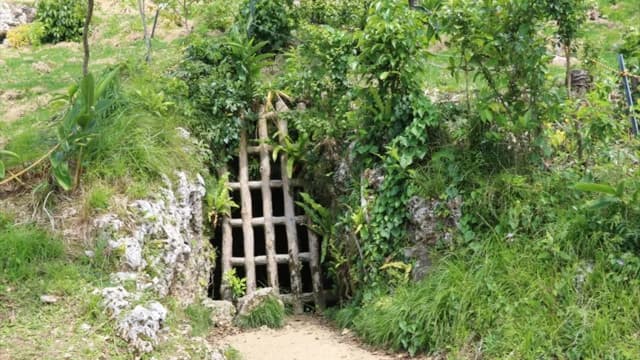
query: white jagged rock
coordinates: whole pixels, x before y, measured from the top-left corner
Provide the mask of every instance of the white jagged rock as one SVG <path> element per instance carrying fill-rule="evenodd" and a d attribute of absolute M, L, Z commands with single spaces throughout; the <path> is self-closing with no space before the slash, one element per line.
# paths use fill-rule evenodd
<path fill-rule="evenodd" d="M 156 337 L 150 338 L 148 334 L 160 329 L 166 315 L 166 309 L 161 310 L 154 305 L 134 306 L 134 302 L 144 294 L 160 299 L 170 294 L 183 305 L 191 304 L 197 299 L 206 298 L 210 276 L 212 248 L 207 237 L 203 233 L 203 218 L 202 201 L 205 194 L 204 179 L 198 175 L 191 182 L 185 173 L 176 173 L 175 187 L 168 177 L 163 177 L 165 185 L 156 191 L 154 199 L 132 201 L 129 205 L 127 217 L 124 221 L 114 215 L 106 215 L 93 222 L 97 229 L 108 242 L 108 247 L 115 253 L 121 255 L 120 262 L 121 272 L 113 273 L 111 281 L 116 284 L 122 284 L 127 281 L 136 281 L 136 291 L 130 294 L 121 286 L 102 290 L 103 304 L 118 322 L 119 334 L 128 341 L 139 351 L 144 352 L 150 351 L 160 339 Z"/>
<path fill-rule="evenodd" d="M 132 300 L 132 295 L 125 289 L 121 286 L 116 287 L 112 287 L 104 288 L 101 291 L 102 299 L 103 297 L 102 304 L 103 306 L 111 316 L 113 318 L 117 318 L 123 310 L 127 309 L 130 305 L 130 301 Z"/>
<path fill-rule="evenodd" d="M 132 345 L 138 351 L 144 353 L 151 352 L 158 343 L 158 332 L 162 329 L 167 316 L 167 311 L 164 306 L 157 302 L 152 302 L 144 306 L 138 305 L 118 321 L 117 326 L 118 334 Z"/>
<path fill-rule="evenodd" d="M 211 319 L 214 325 L 218 327 L 228 327 L 232 325 L 234 318 L 236 314 L 236 309 L 234 305 L 230 301 L 220 300 L 214 300 L 207 298 L 202 301 L 202 305 L 212 310 L 211 315 Z"/>

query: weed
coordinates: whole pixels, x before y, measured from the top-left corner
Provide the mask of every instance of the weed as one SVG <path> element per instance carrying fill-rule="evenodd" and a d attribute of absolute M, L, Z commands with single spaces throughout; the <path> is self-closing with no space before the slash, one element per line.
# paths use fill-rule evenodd
<path fill-rule="evenodd" d="M 209 329 L 213 326 L 213 322 L 211 318 L 211 309 L 199 304 L 191 304 L 184 310 L 190 321 L 192 330 L 192 336 L 201 336 L 207 333 Z"/>
<path fill-rule="evenodd" d="M 227 360 L 242 360 L 243 358 L 241 353 L 236 349 L 232 347 L 225 348 L 224 355 Z"/>
<path fill-rule="evenodd" d="M 113 194 L 113 190 L 103 185 L 99 185 L 92 188 L 89 193 L 87 198 L 87 202 L 89 207 L 94 210 L 104 210 L 108 208 L 110 203 L 110 199 Z"/>
<path fill-rule="evenodd" d="M 285 310 L 281 301 L 273 297 L 269 297 L 261 304 L 254 309 L 247 315 L 240 316 L 235 320 L 239 326 L 243 328 L 255 328 L 263 326 L 266 326 L 270 328 L 281 328 L 284 324 Z"/>

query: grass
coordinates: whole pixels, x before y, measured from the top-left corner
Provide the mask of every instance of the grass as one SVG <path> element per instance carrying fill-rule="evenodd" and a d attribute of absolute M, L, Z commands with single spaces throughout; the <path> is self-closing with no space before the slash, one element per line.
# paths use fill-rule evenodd
<path fill-rule="evenodd" d="M 337 311 L 333 316 L 340 325 L 351 327 L 368 343 L 413 353 L 441 353 L 452 359 L 484 358 L 491 359 L 634 359 L 640 351 L 636 338 L 640 332 L 640 310 L 635 299 L 640 295 L 640 259 L 637 255 L 636 234 L 640 224 L 636 219 L 637 207 L 607 207 L 598 211 L 586 205 L 598 197 L 578 192 L 571 187 L 586 176 L 594 181 L 616 184 L 620 179 L 628 179 L 627 189 L 637 189 L 637 175 L 628 171 L 629 158 L 614 165 L 603 159 L 585 174 L 579 169 L 562 168 L 545 172 L 515 173 L 505 170 L 490 176 L 467 173 L 462 193 L 465 198 L 466 229 L 475 231 L 471 239 L 459 239 L 445 247 L 432 249 L 433 266 L 424 280 L 391 290 L 387 287 L 367 289 L 357 302 Z M 424 172 L 422 178 L 433 174 Z"/>
<path fill-rule="evenodd" d="M 200 304 L 192 304 L 186 307 L 184 311 L 190 322 L 193 336 L 201 336 L 208 333 L 209 329 L 213 326 L 213 322 L 211 318 L 212 310 Z"/>
<path fill-rule="evenodd" d="M 238 316 L 236 323 L 242 328 L 256 328 L 264 326 L 271 328 L 280 328 L 284 325 L 285 309 L 282 303 L 277 298 L 269 297 L 261 304 L 251 311 L 248 315 Z"/>

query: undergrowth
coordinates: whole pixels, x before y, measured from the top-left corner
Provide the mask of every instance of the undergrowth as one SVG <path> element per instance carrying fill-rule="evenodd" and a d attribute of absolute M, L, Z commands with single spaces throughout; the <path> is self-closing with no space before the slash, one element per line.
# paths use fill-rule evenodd
<path fill-rule="evenodd" d="M 254 309 L 247 315 L 238 316 L 235 323 L 242 328 L 257 328 L 262 326 L 266 326 L 270 328 L 280 328 L 284 325 L 285 309 L 282 303 L 277 298 L 269 297 Z"/>

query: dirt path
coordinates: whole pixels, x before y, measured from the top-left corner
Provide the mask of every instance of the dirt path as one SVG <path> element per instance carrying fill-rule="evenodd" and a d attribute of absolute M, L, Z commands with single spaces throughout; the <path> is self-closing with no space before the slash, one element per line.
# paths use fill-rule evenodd
<path fill-rule="evenodd" d="M 243 360 L 387 360 L 405 358 L 401 355 L 390 356 L 381 351 L 368 350 L 356 342 L 351 334 L 342 334 L 324 324 L 318 319 L 306 316 L 289 318 L 284 328 L 278 330 L 266 329 L 258 329 L 229 336 L 222 341 L 238 350 L 242 355 Z"/>

